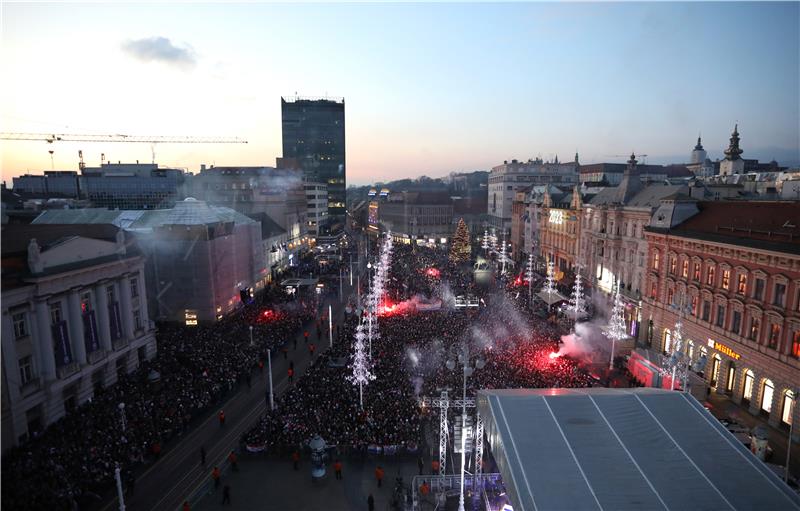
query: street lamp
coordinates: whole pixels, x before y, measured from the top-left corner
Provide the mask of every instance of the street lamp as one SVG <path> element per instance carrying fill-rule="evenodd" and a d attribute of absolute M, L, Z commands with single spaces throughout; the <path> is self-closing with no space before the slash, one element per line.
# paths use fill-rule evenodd
<path fill-rule="evenodd" d="M 273 383 L 271 361 L 271 349 L 267 349 L 268 361 L 268 368 L 269 388 L 268 386 L 269 394 L 269 398 L 270 410 L 274 410 L 274 404 Z"/>
<path fill-rule="evenodd" d="M 790 463 L 792 440 L 794 422 L 794 417 L 793 417 L 797 399 L 800 389 L 796 388 L 788 392 L 792 392 L 792 403 L 789 412 L 790 424 L 789 435 L 787 441 L 787 446 L 786 463 L 784 476 L 784 480 L 788 485 L 788 481 L 790 470 Z"/>
<path fill-rule="evenodd" d="M 122 484 L 121 477 L 121 470 L 119 464 L 120 463 L 116 463 L 115 470 L 115 478 L 118 497 L 119 503 L 119 511 L 125 511 L 126 509 L 124 501 L 124 497 Z"/>
<path fill-rule="evenodd" d="M 463 366 L 463 383 L 462 412 L 461 457 L 461 474 L 459 504 L 459 511 L 464 511 L 464 490 L 465 468 L 466 432 L 466 386 L 467 378 L 473 374 L 474 370 L 469 361 L 470 356 L 468 343 L 464 341 L 463 350 L 458 356 L 458 360 Z M 485 361 L 479 357 L 474 363 L 474 369 L 482 369 L 485 365 Z M 446 365 L 449 370 L 454 370 L 456 366 L 456 362 L 452 359 L 448 359 Z"/>
<path fill-rule="evenodd" d="M 251 347 L 254 346 L 253 331 L 253 327 L 251 324 L 249 327 L 250 341 L 250 345 Z"/>

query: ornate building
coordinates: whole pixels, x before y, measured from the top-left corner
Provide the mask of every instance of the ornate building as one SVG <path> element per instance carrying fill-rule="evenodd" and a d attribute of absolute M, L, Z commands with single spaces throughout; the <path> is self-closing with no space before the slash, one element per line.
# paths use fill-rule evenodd
<path fill-rule="evenodd" d="M 677 320 L 682 317 L 684 346 L 694 365 L 716 392 L 730 395 L 733 401 L 747 406 L 751 414 L 764 414 L 774 427 L 787 427 L 793 421 L 790 412 L 795 390 L 800 386 L 800 227 L 797 202 L 700 202 L 687 197 L 674 197 L 663 200 L 645 233 L 648 244 L 647 276 L 643 315 L 647 322 L 644 342 L 666 353 L 673 351 L 672 332 Z"/>
<path fill-rule="evenodd" d="M 542 257 L 549 261 L 553 261 L 556 269 L 563 272 L 572 271 L 575 265 L 579 262 L 581 217 L 583 205 L 583 199 L 577 186 L 570 192 L 555 195 L 549 187 L 545 192 L 541 213 L 539 232 L 541 246 L 540 249 Z"/>

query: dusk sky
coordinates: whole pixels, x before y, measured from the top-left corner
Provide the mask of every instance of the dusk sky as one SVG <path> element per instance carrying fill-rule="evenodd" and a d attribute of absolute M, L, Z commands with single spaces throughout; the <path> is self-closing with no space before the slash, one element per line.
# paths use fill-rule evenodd
<path fill-rule="evenodd" d="M 157 145 L 156 162 L 197 172 L 201 163 L 223 165 L 273 165 L 281 152 L 280 96 L 341 96 L 345 98 L 348 184 L 491 168 L 506 159 L 535 157 L 571 159 L 578 150 L 582 163 L 625 160 L 614 155 L 645 153 L 650 164 L 686 161 L 700 131 L 711 159 L 720 157 L 737 120 L 745 158 L 775 159 L 784 164 L 800 163 L 800 2 L 779 3 L 405 4 L 95 4 L 2 4 L 2 132 L 119 133 L 138 135 L 210 135 L 246 138 L 249 145 Z M 151 161 L 149 144 L 59 143 L 53 147 L 56 170 L 77 170 L 79 148 L 90 166 L 99 164 L 101 152 L 111 161 Z M 2 179 L 27 172 L 39 173 L 52 167 L 45 142 L 2 142 Z"/>

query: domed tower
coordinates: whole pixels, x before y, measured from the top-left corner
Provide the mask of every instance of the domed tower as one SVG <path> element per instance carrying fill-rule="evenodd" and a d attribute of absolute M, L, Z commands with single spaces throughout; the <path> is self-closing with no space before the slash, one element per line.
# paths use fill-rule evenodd
<path fill-rule="evenodd" d="M 707 152 L 704 149 L 701 143 L 701 138 L 702 137 L 698 136 L 697 143 L 693 150 L 691 154 L 691 164 L 702 164 L 705 160 L 707 156 Z"/>

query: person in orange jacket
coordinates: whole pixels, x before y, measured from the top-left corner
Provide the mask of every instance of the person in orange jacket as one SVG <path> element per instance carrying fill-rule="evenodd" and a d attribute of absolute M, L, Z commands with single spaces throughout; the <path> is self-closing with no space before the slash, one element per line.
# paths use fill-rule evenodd
<path fill-rule="evenodd" d="M 423 481 L 422 485 L 420 487 L 420 494 L 424 497 L 425 497 L 430 493 L 430 489 L 427 483 L 428 482 Z"/>
<path fill-rule="evenodd" d="M 188 502 L 189 501 L 184 501 L 182 507 L 182 511 L 190 511 L 190 506 Z"/>
<path fill-rule="evenodd" d="M 236 472 L 238 471 L 238 459 L 234 451 L 231 451 L 229 455 L 228 456 L 228 460 L 231 465 L 233 471 Z"/>
<path fill-rule="evenodd" d="M 291 366 L 287 371 L 288 378 L 288 382 L 291 383 L 292 383 L 293 380 L 294 370 Z"/>
<path fill-rule="evenodd" d="M 375 470 L 375 476 L 377 481 L 378 487 L 382 487 L 382 482 L 384 475 L 384 471 L 379 465 Z"/>
<path fill-rule="evenodd" d="M 218 418 L 220 427 L 224 427 L 225 423 L 225 414 L 223 410 L 220 410 L 218 414 Z"/>
<path fill-rule="evenodd" d="M 342 479 L 342 465 L 341 461 L 337 459 L 334 464 L 335 477 L 338 481 Z"/>
<path fill-rule="evenodd" d="M 292 456 L 293 466 L 294 470 L 298 470 L 299 468 L 300 455 L 298 451 L 297 450 L 293 451 Z"/>
<path fill-rule="evenodd" d="M 432 475 L 433 473 L 435 475 L 439 473 L 440 465 L 438 460 L 434 459 L 431 463 L 432 469 Z"/>

